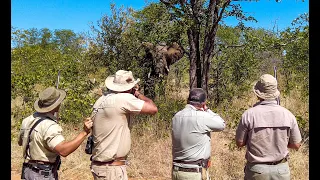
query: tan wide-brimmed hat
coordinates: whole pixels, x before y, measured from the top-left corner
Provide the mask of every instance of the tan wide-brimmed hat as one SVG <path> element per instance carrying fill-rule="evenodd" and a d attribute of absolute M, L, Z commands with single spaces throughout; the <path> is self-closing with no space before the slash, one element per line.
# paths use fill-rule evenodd
<path fill-rule="evenodd" d="M 273 99 L 277 98 L 280 94 L 280 93 L 277 88 L 277 81 L 272 75 L 268 74 L 265 74 L 260 77 L 259 81 L 257 81 L 253 87 L 253 92 L 259 97 L 266 100 Z"/>
<path fill-rule="evenodd" d="M 108 76 L 105 81 L 105 84 L 107 88 L 113 91 L 120 92 L 126 91 L 129 90 L 135 86 L 140 80 L 139 77 L 136 81 L 134 78 L 131 71 L 119 70 L 115 73 L 115 75 Z"/>
<path fill-rule="evenodd" d="M 37 112 L 44 113 L 49 112 L 56 108 L 57 106 L 61 104 L 61 102 L 65 99 L 66 95 L 66 92 L 62 90 L 57 89 L 54 87 L 48 87 L 43 91 L 39 93 L 39 98 L 35 101 L 34 106 L 34 107 Z"/>

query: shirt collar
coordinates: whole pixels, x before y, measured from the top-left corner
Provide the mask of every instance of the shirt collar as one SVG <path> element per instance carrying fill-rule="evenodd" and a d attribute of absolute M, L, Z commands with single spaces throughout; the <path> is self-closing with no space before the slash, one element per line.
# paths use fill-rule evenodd
<path fill-rule="evenodd" d="M 198 109 L 197 108 L 190 104 L 188 104 L 184 107 L 189 108 L 190 108 L 197 111 L 202 111 Z"/>
<path fill-rule="evenodd" d="M 255 104 L 258 105 L 277 105 L 277 100 L 275 100 L 271 99 L 273 100 L 264 100 L 257 103 Z"/>
<path fill-rule="evenodd" d="M 57 118 L 53 115 L 50 113 L 40 113 L 36 112 L 35 115 L 37 117 L 47 117 L 55 121 L 56 122 L 57 122 Z"/>

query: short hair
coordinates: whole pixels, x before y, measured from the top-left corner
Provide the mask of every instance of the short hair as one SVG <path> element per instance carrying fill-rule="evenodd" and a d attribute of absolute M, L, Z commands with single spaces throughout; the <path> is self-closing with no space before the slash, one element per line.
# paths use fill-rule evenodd
<path fill-rule="evenodd" d="M 205 102 L 207 98 L 207 95 L 205 91 L 201 88 L 195 88 L 191 89 L 189 94 L 188 101 L 189 104 L 200 105 L 200 104 Z"/>

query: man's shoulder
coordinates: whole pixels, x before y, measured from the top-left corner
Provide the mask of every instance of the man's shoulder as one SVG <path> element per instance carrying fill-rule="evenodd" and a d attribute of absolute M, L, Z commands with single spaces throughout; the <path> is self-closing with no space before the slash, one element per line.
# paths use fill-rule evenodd
<path fill-rule="evenodd" d="M 38 127 L 38 125 L 42 127 L 42 128 L 45 127 L 49 127 L 49 126 L 57 124 L 57 122 L 48 117 L 44 116 L 36 116 L 33 114 L 29 116 L 22 121 L 22 127 L 25 128 L 31 128 L 33 125 L 34 124 L 41 119 L 42 122 L 37 125 Z"/>

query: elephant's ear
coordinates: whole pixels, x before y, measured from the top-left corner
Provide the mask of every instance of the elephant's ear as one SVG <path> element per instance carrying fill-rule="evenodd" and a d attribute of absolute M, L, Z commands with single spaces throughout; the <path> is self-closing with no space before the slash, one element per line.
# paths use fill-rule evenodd
<path fill-rule="evenodd" d="M 168 65 L 174 64 L 176 62 L 182 58 L 184 54 L 184 52 L 180 46 L 176 43 L 173 43 L 172 45 L 168 47 L 167 54 L 167 58 L 168 56 L 167 61 Z"/>

